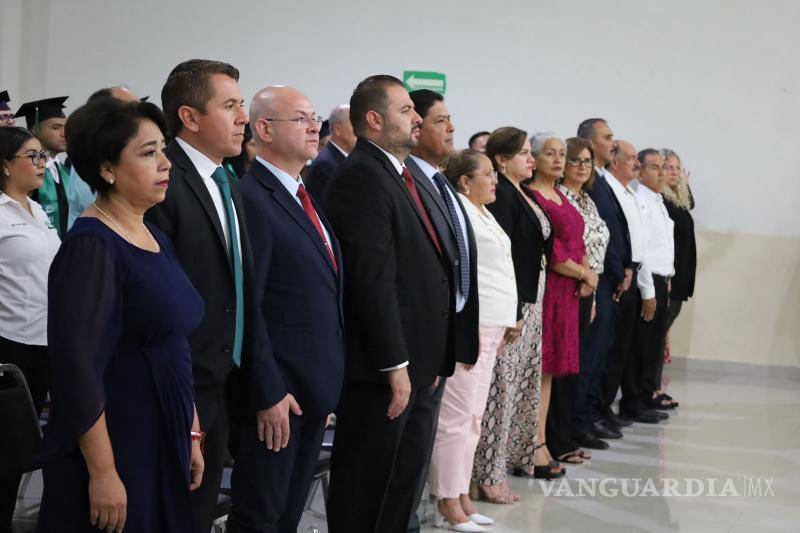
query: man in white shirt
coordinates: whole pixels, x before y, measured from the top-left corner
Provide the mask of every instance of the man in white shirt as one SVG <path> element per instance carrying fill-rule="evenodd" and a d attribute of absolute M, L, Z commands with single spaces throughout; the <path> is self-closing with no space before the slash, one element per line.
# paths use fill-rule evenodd
<path fill-rule="evenodd" d="M 623 395 L 619 409 L 635 415 L 649 408 L 657 408 L 657 404 L 652 403 L 653 393 L 660 389 L 660 384 L 655 382 L 659 367 L 663 362 L 663 346 L 665 341 L 669 286 L 669 281 L 674 273 L 674 224 L 666 211 L 660 191 L 664 182 L 664 159 L 654 148 L 639 151 L 638 160 L 641 166 L 637 199 L 640 206 L 646 245 L 641 257 L 641 262 L 637 275 L 637 285 L 641 300 L 641 312 L 636 320 L 631 360 L 622 383 Z"/>
<path fill-rule="evenodd" d="M 618 140 L 616 152 L 611 165 L 611 172 L 607 174 L 607 180 L 624 212 L 630 237 L 631 261 L 629 267 L 635 278 L 647 247 L 643 217 L 635 188 L 639 186 L 637 181 L 640 171 L 640 165 L 635 147 L 629 142 Z M 619 365 L 609 369 L 607 378 L 606 401 L 610 404 L 616 396 L 618 387 L 622 384 L 632 362 L 632 351 L 635 326 L 640 310 L 640 304 L 636 290 L 629 290 L 615 295 L 617 302 L 617 316 L 614 339 L 611 350 Z M 653 411 L 636 409 L 635 412 L 620 408 L 620 419 L 654 424 L 666 417 Z"/>

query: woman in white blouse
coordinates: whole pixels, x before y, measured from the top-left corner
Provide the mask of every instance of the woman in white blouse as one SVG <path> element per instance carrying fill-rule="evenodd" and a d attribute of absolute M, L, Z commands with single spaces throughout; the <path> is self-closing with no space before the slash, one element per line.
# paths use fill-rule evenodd
<path fill-rule="evenodd" d="M 41 411 L 47 392 L 47 286 L 48 270 L 60 244 L 57 234 L 40 205 L 28 197 L 30 192 L 39 188 L 43 184 L 46 155 L 39 140 L 26 129 L 17 127 L 0 127 L 0 260 L 0 363 L 12 363 L 21 369 L 28 383 L 37 413 Z M 0 530 L 10 526 L 20 479 L 16 476 L 12 479 L 0 479 Z"/>
<path fill-rule="evenodd" d="M 516 325 L 517 292 L 509 238 L 485 206 L 495 201 L 497 177 L 490 160 L 480 152 L 468 149 L 458 153 L 448 160 L 444 173 L 456 190 L 473 228 L 477 246 L 477 263 L 479 304 L 480 352 L 475 366 L 457 364 L 453 377 L 448 378 L 441 404 L 438 426 L 429 473 L 430 493 L 438 497 L 437 526 L 447 521 L 452 529 L 458 531 L 483 531 L 482 525 L 492 524 L 493 520 L 478 513 L 469 496 L 469 489 L 475 451 L 480 437 L 481 421 L 486 405 L 497 353 L 506 332 Z"/>

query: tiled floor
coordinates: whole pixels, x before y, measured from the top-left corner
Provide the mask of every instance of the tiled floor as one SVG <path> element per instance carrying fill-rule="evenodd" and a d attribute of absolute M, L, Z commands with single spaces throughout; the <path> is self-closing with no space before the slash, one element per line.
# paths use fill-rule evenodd
<path fill-rule="evenodd" d="M 496 518 L 497 524 L 487 530 L 497 533 L 570 532 L 718 532 L 723 533 L 800 532 L 800 381 L 786 377 L 771 378 L 715 372 L 669 369 L 665 372 L 672 380 L 668 392 L 682 403 L 670 420 L 657 426 L 635 424 L 626 430 L 623 440 L 613 441 L 608 451 L 593 451 L 594 459 L 582 466 L 569 466 L 565 486 L 556 481 L 542 487 L 538 481 L 512 478 L 511 485 L 524 497 L 520 503 L 508 506 L 478 503 L 479 511 Z M 298 532 L 305 533 L 313 526 L 323 533 L 327 531 L 323 521 L 306 514 Z M 676 495 L 653 494 L 646 482 L 652 480 L 657 491 L 662 491 L 664 480 L 677 480 Z M 749 483 L 753 483 L 761 477 L 761 495 L 744 494 Z M 711 483 L 715 483 L 717 495 L 722 493 L 729 479 L 728 488 L 740 495 L 710 496 Z M 639 496 L 622 495 L 623 483 L 627 483 L 627 495 L 636 490 L 633 479 L 641 479 Z M 705 490 L 701 496 L 688 496 L 686 482 L 690 491 Z M 603 479 L 606 485 L 595 485 L 595 495 L 585 492 Z M 426 527 L 422 532 L 431 533 L 441 530 Z M 546 495 L 546 487 L 552 487 L 553 493 Z M 583 483 L 584 496 L 577 495 Z M 321 501 L 318 496 L 315 507 L 320 509 Z"/>

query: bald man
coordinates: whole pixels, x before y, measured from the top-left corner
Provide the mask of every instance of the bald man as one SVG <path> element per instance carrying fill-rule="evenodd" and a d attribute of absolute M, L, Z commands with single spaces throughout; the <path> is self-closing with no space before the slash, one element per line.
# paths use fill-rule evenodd
<path fill-rule="evenodd" d="M 256 275 L 252 295 L 254 299 L 253 352 L 245 367 L 252 399 L 251 414 L 246 417 L 239 434 L 232 483 L 232 510 L 228 522 L 228 532 L 295 532 L 303 512 L 305 500 L 321 448 L 327 415 L 337 407 L 343 384 L 345 353 L 343 332 L 341 252 L 332 228 L 305 189 L 300 173 L 307 160 L 317 156 L 320 121 L 307 97 L 291 87 L 267 87 L 255 95 L 250 107 L 250 119 L 257 155 L 247 174 L 240 180 Z"/>
<path fill-rule="evenodd" d="M 350 106 L 345 104 L 338 106 L 331 111 L 329 119 L 331 131 L 331 139 L 325 148 L 321 149 L 318 156 L 311 165 L 306 179 L 309 191 L 314 198 L 321 201 L 327 185 L 333 176 L 338 166 L 354 148 L 357 140 L 349 118 Z"/>

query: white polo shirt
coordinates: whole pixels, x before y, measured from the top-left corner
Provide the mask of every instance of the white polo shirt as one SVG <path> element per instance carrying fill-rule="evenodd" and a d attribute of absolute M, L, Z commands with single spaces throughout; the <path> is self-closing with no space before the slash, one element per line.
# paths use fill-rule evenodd
<path fill-rule="evenodd" d="M 33 214 L 32 215 L 19 203 L 4 193 L 0 193 L 0 336 L 12 341 L 28 345 L 47 346 L 47 289 L 49 268 L 60 246 L 59 237 L 41 206 L 29 198 L 25 198 Z"/>

